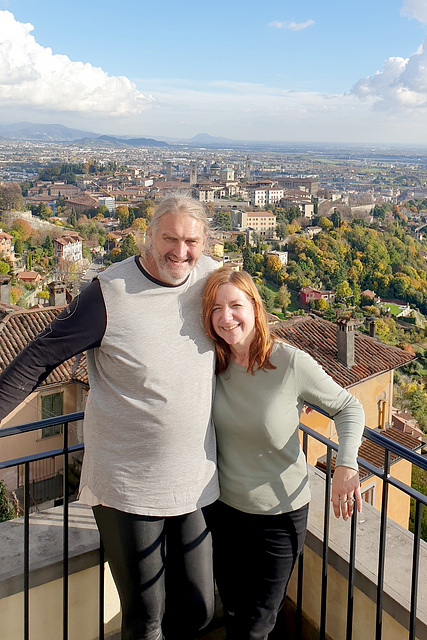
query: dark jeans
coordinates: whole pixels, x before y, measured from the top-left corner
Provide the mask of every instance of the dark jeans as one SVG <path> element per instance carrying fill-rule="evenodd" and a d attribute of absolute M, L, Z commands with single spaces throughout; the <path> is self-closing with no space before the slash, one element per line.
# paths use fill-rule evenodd
<path fill-rule="evenodd" d="M 274 627 L 279 609 L 283 601 L 290 577 L 294 566 L 303 546 L 307 527 L 308 505 L 290 513 L 274 515 L 257 515 L 245 513 L 230 507 L 219 501 L 207 508 L 208 521 L 213 535 L 214 561 L 214 572 L 219 593 L 223 604 L 227 631 L 227 640 L 265 640 Z"/>
<path fill-rule="evenodd" d="M 166 638 L 193 639 L 199 629 L 203 628 L 212 618 L 214 607 L 211 536 L 207 528 L 203 509 L 186 515 L 161 518 L 126 513 L 102 506 L 95 506 L 93 510 L 113 577 L 120 597 L 122 612 L 122 640 L 159 640 L 162 636 L 162 628 Z"/>

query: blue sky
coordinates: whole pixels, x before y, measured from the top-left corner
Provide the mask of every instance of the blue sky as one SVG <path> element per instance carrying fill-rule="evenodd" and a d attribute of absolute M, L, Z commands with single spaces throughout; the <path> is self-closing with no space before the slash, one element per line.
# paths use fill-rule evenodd
<path fill-rule="evenodd" d="M 427 0 L 365 0 L 321 3 L 317 0 L 247 2 L 219 0 L 213 3 L 132 0 L 119 2 L 92 0 L 57 3 L 45 0 L 0 0 L 0 123 L 23 121 L 57 123 L 102 133 L 188 138 L 202 132 L 235 139 L 296 141 L 410 143 L 427 144 Z"/>

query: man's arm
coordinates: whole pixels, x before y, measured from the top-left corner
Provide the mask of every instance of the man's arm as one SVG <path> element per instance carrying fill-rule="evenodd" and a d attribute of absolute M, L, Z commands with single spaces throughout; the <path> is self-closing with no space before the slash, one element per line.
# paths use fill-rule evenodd
<path fill-rule="evenodd" d="M 99 282 L 96 278 L 80 295 L 73 299 L 71 303 L 33 340 L 25 347 L 0 375 L 0 420 L 6 416 L 17 406 L 39 385 L 44 381 L 55 367 L 82 351 L 99 346 L 105 333 L 106 323 L 106 310 Z"/>

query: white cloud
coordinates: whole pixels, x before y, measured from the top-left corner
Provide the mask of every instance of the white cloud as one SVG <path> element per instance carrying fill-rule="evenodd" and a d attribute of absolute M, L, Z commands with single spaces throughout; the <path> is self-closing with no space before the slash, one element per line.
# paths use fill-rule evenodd
<path fill-rule="evenodd" d="M 315 24 L 314 20 L 310 19 L 304 22 L 298 23 L 291 21 L 274 21 L 268 24 L 268 26 L 280 29 L 285 29 L 289 30 L 296 31 L 302 30 Z"/>
<path fill-rule="evenodd" d="M 427 38 L 416 52 L 408 58 L 396 57 L 391 57 L 384 62 L 382 70 L 374 75 L 359 80 L 352 88 L 351 93 L 361 98 L 370 98 L 378 108 L 385 110 L 402 109 L 427 109 Z"/>
<path fill-rule="evenodd" d="M 100 68 L 78 61 L 72 61 L 65 55 L 54 54 L 51 49 L 40 46 L 31 34 L 34 28 L 30 23 L 19 23 L 9 11 L 0 11 L 0 106 L 17 107 L 26 106 L 34 109 L 85 114 L 107 114 L 111 116 L 123 116 L 140 113 L 154 99 L 150 96 L 144 96 L 128 78 L 123 76 L 110 76 Z"/>
<path fill-rule="evenodd" d="M 414 18 L 422 23 L 427 24 L 427 4 L 426 0 L 404 0 L 403 4 L 401 8 L 401 14 L 408 17 Z"/>

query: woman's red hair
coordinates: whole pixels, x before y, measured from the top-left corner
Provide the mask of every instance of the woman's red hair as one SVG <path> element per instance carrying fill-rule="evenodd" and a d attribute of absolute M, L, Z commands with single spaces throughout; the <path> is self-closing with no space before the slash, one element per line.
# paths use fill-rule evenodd
<path fill-rule="evenodd" d="M 203 296 L 203 317 L 205 329 L 208 336 L 214 340 L 217 359 L 216 368 L 216 373 L 220 374 L 228 368 L 231 357 L 231 350 L 229 345 L 214 331 L 211 320 L 218 289 L 221 285 L 229 283 L 236 287 L 245 293 L 255 306 L 255 336 L 250 346 L 248 372 L 253 374 L 255 369 L 272 369 L 277 368 L 269 362 L 274 341 L 270 333 L 264 304 L 256 286 L 248 272 L 243 271 L 237 272 L 226 266 L 218 269 L 210 274 L 205 285 Z"/>

